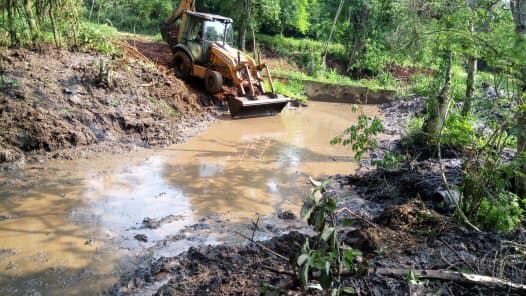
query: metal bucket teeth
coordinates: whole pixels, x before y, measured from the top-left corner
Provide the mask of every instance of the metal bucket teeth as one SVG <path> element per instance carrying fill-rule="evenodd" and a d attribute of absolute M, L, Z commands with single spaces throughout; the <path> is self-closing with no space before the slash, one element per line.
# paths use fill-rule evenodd
<path fill-rule="evenodd" d="M 228 98 L 228 102 L 231 115 L 234 118 L 245 118 L 265 116 L 272 116 L 280 113 L 290 101 L 289 99 L 279 95 L 273 98 L 272 96 L 266 95 L 261 95 L 263 96 L 258 96 L 255 100 L 251 100 L 245 97 L 232 97 Z"/>

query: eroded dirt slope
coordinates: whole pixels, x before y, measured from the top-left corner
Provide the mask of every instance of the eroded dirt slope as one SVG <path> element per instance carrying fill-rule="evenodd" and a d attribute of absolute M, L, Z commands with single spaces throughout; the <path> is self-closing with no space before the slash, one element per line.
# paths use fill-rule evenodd
<path fill-rule="evenodd" d="M 201 102 L 206 101 L 206 96 L 188 87 L 169 72 L 166 67 L 161 67 L 139 54 L 134 48 L 124 46 L 123 57 L 109 57 L 95 53 L 75 52 L 47 47 L 40 52 L 19 49 L 15 50 L 0 49 L 0 163 L 27 159 L 32 160 L 43 157 L 68 158 L 80 157 L 90 151 L 110 150 L 117 151 L 124 147 L 164 145 L 180 142 L 205 126 L 211 117 L 202 107 Z M 171 56 L 170 50 L 160 46 L 159 55 Z"/>

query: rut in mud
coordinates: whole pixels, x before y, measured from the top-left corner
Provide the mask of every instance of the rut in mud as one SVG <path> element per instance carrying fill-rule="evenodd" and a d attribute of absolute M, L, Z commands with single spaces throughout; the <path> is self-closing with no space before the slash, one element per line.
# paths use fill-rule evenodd
<path fill-rule="evenodd" d="M 134 50 L 124 46 L 124 57 L 115 56 L 110 57 L 90 52 L 78 52 L 44 47 L 39 53 L 22 49 L 12 50 L 2 49 L 0 66 L 3 83 L 0 87 L 0 162 L 10 162 L 23 159 L 27 155 L 29 160 L 40 157 L 65 158 L 76 158 L 90 151 L 114 150 L 119 152 L 123 147 L 166 145 L 180 142 L 202 129 L 211 118 L 200 104 L 209 100 L 206 95 L 188 87 L 169 72 L 164 64 L 157 66 L 137 57 Z M 157 56 L 169 58 L 172 54 L 168 51 L 158 52 Z"/>

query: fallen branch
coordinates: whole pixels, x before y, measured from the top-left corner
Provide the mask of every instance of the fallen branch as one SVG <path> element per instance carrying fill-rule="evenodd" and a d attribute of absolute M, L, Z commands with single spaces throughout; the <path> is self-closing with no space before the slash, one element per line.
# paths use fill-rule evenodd
<path fill-rule="evenodd" d="M 341 208 L 335 212 L 335 214 L 346 213 L 350 215 L 351 216 L 363 221 L 373 227 L 378 228 L 378 226 L 372 222 L 363 217 L 358 214 L 354 213 L 354 212 L 347 208 Z"/>
<path fill-rule="evenodd" d="M 279 269 L 274 268 L 269 266 L 264 265 L 260 267 L 262 268 L 278 274 L 282 274 L 291 276 L 295 276 L 295 274 L 293 272 L 285 270 Z"/>
<path fill-rule="evenodd" d="M 467 267 L 469 267 L 472 272 L 477 272 L 477 270 L 458 252 L 447 243 L 441 239 L 438 239 L 438 241 L 439 241 L 443 244 L 450 250 L 460 259 L 465 263 Z"/>
<path fill-rule="evenodd" d="M 253 243 L 265 251 L 287 262 L 289 262 L 289 259 L 286 257 L 272 250 L 258 242 L 243 234 L 239 232 L 235 231 L 233 231 L 233 232 L 246 239 Z"/>
<path fill-rule="evenodd" d="M 452 281 L 457 283 L 473 285 L 478 285 L 494 289 L 499 289 L 518 292 L 522 294 L 526 292 L 526 285 L 516 283 L 494 277 L 472 274 L 443 270 L 419 270 L 397 269 L 380 268 L 369 270 L 369 272 L 377 275 L 388 276 L 405 277 L 412 272 L 417 277 L 427 279 L 432 279 L 448 281 Z"/>

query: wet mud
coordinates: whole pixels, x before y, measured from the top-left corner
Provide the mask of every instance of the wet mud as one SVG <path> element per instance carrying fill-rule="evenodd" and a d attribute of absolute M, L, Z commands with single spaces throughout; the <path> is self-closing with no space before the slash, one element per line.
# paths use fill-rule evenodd
<path fill-rule="evenodd" d="M 200 104 L 207 100 L 203 93 L 188 87 L 171 73 L 158 69 L 154 64 L 138 59 L 125 50 L 122 56 L 115 55 L 110 57 L 90 52 L 76 52 L 44 46 L 40 52 L 21 50 L 0 49 L 0 74 L 4 82 L 0 87 L 0 164 L 31 162 L 52 158 L 73 159 L 91 156 L 103 151 L 121 153 L 137 147 L 147 147 L 180 143 L 202 131 L 213 118 Z"/>
<path fill-rule="evenodd" d="M 123 276 L 162 257 L 173 257 L 193 246 L 225 244 L 231 246 L 242 244 L 245 240 L 235 233 L 249 231 L 252 221 L 257 221 L 260 229 L 255 235 L 255 239 L 264 240 L 292 231 L 310 232 L 297 217 L 303 199 L 310 190 L 308 176 L 321 177 L 341 172 L 353 173 L 360 165 L 349 157 L 349 151 L 345 148 L 330 145 L 329 141 L 359 115 L 351 112 L 353 106 L 314 102 L 309 108 L 291 109 L 278 116 L 243 120 L 232 120 L 226 117 L 213 123 L 209 129 L 183 144 L 174 145 L 167 148 L 141 150 L 122 154 L 102 153 L 96 159 L 80 159 L 72 161 L 55 160 L 27 165 L 25 169 L 0 172 L 0 294 L 21 295 L 34 293 L 49 294 L 64 294 L 77 290 L 79 294 L 107 292 Z M 368 106 L 360 110 L 369 114 L 378 114 L 376 106 Z M 159 283 L 145 288 L 150 290 Z"/>

